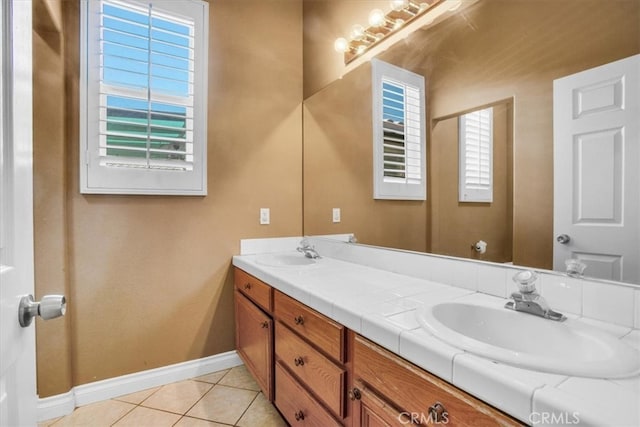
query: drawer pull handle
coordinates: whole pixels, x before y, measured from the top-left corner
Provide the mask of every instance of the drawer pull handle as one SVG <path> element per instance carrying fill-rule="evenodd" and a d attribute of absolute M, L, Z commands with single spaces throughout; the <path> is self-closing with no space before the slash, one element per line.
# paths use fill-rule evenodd
<path fill-rule="evenodd" d="M 433 422 L 438 423 L 444 422 L 445 424 L 448 420 L 448 413 L 445 407 L 440 402 L 436 402 L 436 403 L 428 408 L 429 415 L 429 419 Z"/>
<path fill-rule="evenodd" d="M 302 315 L 299 315 L 294 318 L 295 325 L 303 325 L 304 323 L 304 319 Z"/>
<path fill-rule="evenodd" d="M 348 395 L 348 396 L 351 401 L 360 400 L 362 396 L 361 397 L 361 393 L 359 389 L 354 387 L 353 389 L 349 390 Z"/>
<path fill-rule="evenodd" d="M 261 327 L 265 329 L 269 327 L 269 323 L 268 321 L 264 321 L 261 323 Z"/>
<path fill-rule="evenodd" d="M 296 358 L 295 357 L 294 362 L 295 366 L 303 366 L 304 364 L 304 360 L 301 356 Z"/>
<path fill-rule="evenodd" d="M 300 421 L 304 420 L 305 417 L 303 412 L 301 410 L 295 413 L 295 417 L 296 421 Z"/>
<path fill-rule="evenodd" d="M 245 290 L 250 290 L 252 286 L 251 287 L 251 282 L 250 284 L 249 282 L 245 284 L 244 287 Z"/>

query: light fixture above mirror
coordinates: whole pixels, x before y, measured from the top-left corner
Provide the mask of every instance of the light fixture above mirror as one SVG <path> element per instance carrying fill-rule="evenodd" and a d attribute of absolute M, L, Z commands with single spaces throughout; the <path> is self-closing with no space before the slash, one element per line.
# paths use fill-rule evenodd
<path fill-rule="evenodd" d="M 390 11 L 385 13 L 382 9 L 374 9 L 369 13 L 368 22 L 368 27 L 358 24 L 353 25 L 347 38 L 341 37 L 335 40 L 334 49 L 338 52 L 344 54 L 344 63 L 348 64 L 357 58 L 361 57 L 367 52 L 391 36 L 400 32 L 410 24 L 420 20 L 422 25 L 427 25 L 445 12 L 458 9 L 462 3 L 462 0 L 431 0 L 423 1 L 401 0 L 390 0 Z"/>

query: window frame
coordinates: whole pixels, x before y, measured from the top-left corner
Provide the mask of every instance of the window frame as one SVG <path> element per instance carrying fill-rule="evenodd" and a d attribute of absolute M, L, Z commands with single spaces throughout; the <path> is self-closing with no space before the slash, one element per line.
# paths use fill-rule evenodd
<path fill-rule="evenodd" d="M 373 199 L 404 200 L 426 200 L 427 195 L 426 158 L 426 141 L 427 137 L 426 120 L 426 101 L 425 80 L 424 76 L 415 73 L 374 58 L 371 62 L 372 70 L 372 115 L 373 137 Z M 390 178 L 384 178 L 384 151 L 383 88 L 382 84 L 384 79 L 391 80 L 400 84 L 409 86 L 419 91 L 419 127 L 420 133 L 419 137 L 420 151 L 420 183 L 396 182 Z"/>
<path fill-rule="evenodd" d="M 186 17 L 194 21 L 193 125 L 193 170 L 170 170 L 124 167 L 109 167 L 100 164 L 99 144 L 100 126 L 100 81 L 101 77 L 100 60 L 100 15 L 102 0 L 81 1 L 80 66 L 80 192 L 84 194 L 184 195 L 202 196 L 207 194 L 207 85 L 209 4 L 201 0 L 186 0 L 179 2 L 164 2 L 160 0 L 150 0 L 143 2 L 135 0 L 116 0 L 110 2 L 130 5 L 134 8 L 154 7 L 166 16 L 175 16 L 177 20 Z"/>

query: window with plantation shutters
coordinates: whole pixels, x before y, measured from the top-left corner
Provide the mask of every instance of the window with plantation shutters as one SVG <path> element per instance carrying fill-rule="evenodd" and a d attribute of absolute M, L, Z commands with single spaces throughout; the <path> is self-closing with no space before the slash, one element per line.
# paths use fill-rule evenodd
<path fill-rule="evenodd" d="M 173 1 L 96 0 L 83 3 L 82 91 L 81 191 L 85 193 L 206 195 L 206 79 L 208 24 L 208 3 L 197 0 Z"/>
<path fill-rule="evenodd" d="M 461 115 L 459 122 L 459 202 L 493 202 L 493 172 L 492 168 L 493 148 L 493 108 L 488 108 Z"/>
<path fill-rule="evenodd" d="M 374 199 L 426 200 L 425 112 L 424 83 L 423 77 L 409 71 L 378 60 L 373 59 L 372 66 L 373 104 L 374 184 Z"/>

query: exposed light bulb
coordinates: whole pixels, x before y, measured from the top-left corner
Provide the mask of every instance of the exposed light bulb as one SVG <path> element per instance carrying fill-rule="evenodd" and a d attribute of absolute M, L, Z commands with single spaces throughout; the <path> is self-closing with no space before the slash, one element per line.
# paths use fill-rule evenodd
<path fill-rule="evenodd" d="M 402 19 L 399 19 L 399 18 L 395 20 L 393 25 L 393 29 L 396 30 L 400 29 L 404 24 L 406 22 Z"/>
<path fill-rule="evenodd" d="M 423 2 L 419 4 L 419 12 L 422 12 L 428 9 L 429 8 L 429 4 L 425 2 Z"/>
<path fill-rule="evenodd" d="M 364 45 L 359 45 L 357 49 L 357 53 L 358 55 L 362 55 L 367 49 L 368 48 Z"/>
<path fill-rule="evenodd" d="M 384 12 L 380 9 L 373 9 L 370 13 L 368 19 L 369 25 L 373 27 L 378 27 L 382 26 L 386 22 L 386 18 Z"/>
<path fill-rule="evenodd" d="M 357 24 L 352 27 L 350 35 L 351 40 L 360 40 L 364 37 L 365 31 L 364 27 L 361 25 Z"/>
<path fill-rule="evenodd" d="M 390 2 L 390 6 L 394 11 L 399 12 L 403 10 L 404 8 L 408 6 L 409 2 L 409 0 L 391 0 Z"/>
<path fill-rule="evenodd" d="M 348 41 L 344 38 L 340 38 L 336 39 L 334 43 L 334 49 L 338 52 L 343 53 L 348 51 L 349 49 L 349 45 Z"/>

